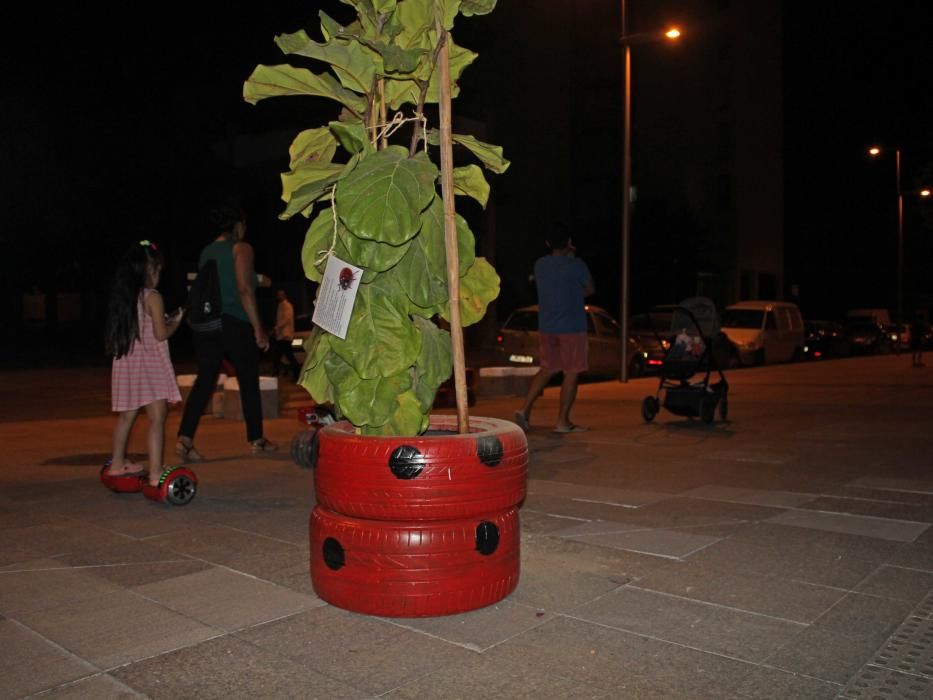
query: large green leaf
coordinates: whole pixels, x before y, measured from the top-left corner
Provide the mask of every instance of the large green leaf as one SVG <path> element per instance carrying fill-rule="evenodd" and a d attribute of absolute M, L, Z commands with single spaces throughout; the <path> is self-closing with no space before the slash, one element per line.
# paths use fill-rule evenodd
<path fill-rule="evenodd" d="M 464 16 L 483 15 L 491 13 L 495 8 L 497 0 L 461 0 L 461 11 Z"/>
<path fill-rule="evenodd" d="M 398 266 L 399 278 L 404 281 L 404 289 L 412 303 L 420 307 L 430 307 L 444 302 L 448 297 L 446 278 L 446 271 L 443 267 L 438 271 L 426 253 L 423 243 L 425 239 L 425 235 L 419 235 L 415 240 Z"/>
<path fill-rule="evenodd" d="M 328 377 L 335 387 L 342 413 L 356 426 L 380 426 L 390 420 L 398 405 L 398 396 L 409 389 L 411 385 L 410 373 L 405 371 L 391 377 L 379 377 L 371 379 L 361 379 L 351 366 L 338 357 L 331 355 L 325 361 Z"/>
<path fill-rule="evenodd" d="M 390 269 L 399 263 L 405 256 L 412 244 L 412 240 L 407 241 L 401 245 L 395 246 L 385 243 L 359 238 L 347 230 L 345 226 L 340 225 L 338 229 L 341 242 L 349 254 L 349 258 L 342 258 L 367 271 L 382 272 Z"/>
<path fill-rule="evenodd" d="M 286 219 L 298 212 L 303 212 L 323 195 L 336 181 L 345 168 L 345 164 L 323 163 L 308 163 L 292 171 L 281 174 L 282 190 L 282 200 L 290 204 L 279 218 Z"/>
<path fill-rule="evenodd" d="M 290 170 L 294 170 L 305 165 L 316 163 L 330 163 L 336 151 L 337 142 L 330 128 L 326 127 L 304 130 L 297 135 L 289 148 L 290 160 L 289 166 Z"/>
<path fill-rule="evenodd" d="M 485 208 L 488 201 L 490 187 L 484 176 L 482 170 L 477 166 L 472 164 L 464 167 L 453 168 L 453 181 L 455 194 L 471 196 Z"/>
<path fill-rule="evenodd" d="M 306 389 L 317 403 L 333 403 L 335 399 L 334 388 L 326 372 L 326 359 L 332 355 L 329 344 L 331 335 L 316 327 L 312 332 L 305 344 L 306 352 L 306 358 L 299 384 Z"/>
<path fill-rule="evenodd" d="M 439 99 L 439 87 L 440 83 L 439 70 L 432 70 L 433 66 L 428 62 L 423 62 L 421 66 L 411 79 L 406 78 L 397 80 L 388 75 L 385 85 L 386 100 L 392 109 L 399 109 L 405 104 L 417 104 L 420 97 L 421 83 L 417 81 L 429 80 L 429 86 L 426 95 L 426 103 L 437 103 Z M 477 58 L 477 54 L 456 44 L 450 37 L 449 59 L 451 86 L 451 97 L 456 98 L 459 94 L 459 87 L 457 81 L 467 67 Z"/>
<path fill-rule="evenodd" d="M 372 427 L 368 425 L 362 426 L 362 434 L 367 435 L 400 436 L 416 436 L 427 430 L 430 422 L 430 415 L 422 412 L 419 402 L 413 391 L 409 390 L 398 395 L 396 399 L 396 407 L 389 420 L 384 425 Z"/>
<path fill-rule="evenodd" d="M 421 337 L 408 315 L 400 311 L 393 299 L 378 278 L 372 283 L 360 285 L 346 339 L 331 338 L 331 348 L 343 359 L 352 366 L 362 378 L 390 377 L 413 365 L 421 349 Z"/>
<path fill-rule="evenodd" d="M 452 355 L 451 338 L 449 332 L 438 328 L 432 321 L 415 317 L 414 322 L 422 336 L 422 347 L 416 364 L 417 372 L 414 390 L 423 411 L 428 412 L 432 406 L 439 386 L 450 377 L 452 370 Z"/>
<path fill-rule="evenodd" d="M 289 194 L 287 207 L 278 217 L 283 220 L 289 219 L 299 212 L 310 217 L 312 205 L 330 192 L 332 186 L 355 167 L 357 156 L 345 165 L 337 164 L 322 164 L 319 168 L 308 168 L 306 181 Z M 287 191 L 294 184 L 286 179 L 291 173 L 282 174 L 283 192 L 283 200 Z"/>
<path fill-rule="evenodd" d="M 434 200 L 437 169 L 424 153 L 419 152 L 415 157 L 409 158 L 407 149 L 401 146 L 392 146 L 363 159 L 355 169 L 340 182 L 336 194 L 339 215 L 347 227 L 358 237 L 399 246 L 416 234 L 421 224 L 420 213 Z"/>
<path fill-rule="evenodd" d="M 374 78 L 380 66 L 382 56 L 355 40 L 343 38 L 347 35 L 341 34 L 339 38 L 334 38 L 323 44 L 311 40 L 304 29 L 294 33 L 276 36 L 275 41 L 283 53 L 298 55 L 328 63 L 332 68 L 344 87 L 357 93 L 366 93 L 371 90 Z"/>
<path fill-rule="evenodd" d="M 426 255 L 430 259 L 431 268 L 437 277 L 446 280 L 446 253 L 444 213 L 443 200 L 438 196 L 427 210 L 422 213 L 422 227 L 418 239 Z M 473 264 L 475 256 L 475 238 L 466 221 L 461 215 L 455 215 L 455 220 L 457 235 L 458 259 L 458 271 L 460 276 L 464 275 Z"/>
<path fill-rule="evenodd" d="M 373 153 L 374 149 L 369 139 L 369 134 L 366 128 L 360 122 L 353 122 L 333 121 L 329 123 L 330 129 L 339 140 L 341 145 L 351 154 L 362 154 L 369 155 Z"/>
<path fill-rule="evenodd" d="M 460 303 L 461 325 L 465 327 L 474 324 L 483 318 L 488 303 L 495 299 L 499 293 L 500 279 L 492 266 L 484 258 L 478 257 L 467 274 L 460 278 Z M 447 304 L 442 314 L 443 318 L 449 322 L 449 304 Z"/>
<path fill-rule="evenodd" d="M 325 97 L 339 102 L 357 114 L 362 114 L 368 106 L 365 98 L 341 86 L 334 77 L 328 74 L 317 75 L 308 70 L 284 64 L 275 66 L 258 65 L 244 84 L 243 98 L 253 105 L 263 99 L 276 96 L 300 95 Z"/>
<path fill-rule="evenodd" d="M 509 161 L 503 157 L 503 151 L 502 147 L 482 142 L 470 135 L 452 134 L 452 141 L 463 146 L 472 152 L 483 164 L 486 168 L 498 174 L 504 173 L 510 165 Z M 440 145 L 440 131 L 431 128 L 428 132 L 428 142 L 432 145 Z"/>
<path fill-rule="evenodd" d="M 320 211 L 310 225 L 306 233 L 301 252 L 301 261 L 305 275 L 310 281 L 321 282 L 323 277 L 323 272 L 326 265 L 326 255 L 330 248 L 334 239 L 333 211 L 330 207 Z"/>

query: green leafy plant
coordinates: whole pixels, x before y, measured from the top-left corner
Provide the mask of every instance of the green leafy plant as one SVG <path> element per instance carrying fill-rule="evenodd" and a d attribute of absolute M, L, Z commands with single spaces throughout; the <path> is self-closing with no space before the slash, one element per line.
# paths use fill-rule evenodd
<path fill-rule="evenodd" d="M 325 64 L 329 71 L 321 73 L 290 65 L 258 66 L 244 84 L 244 98 L 251 103 L 273 96 L 313 96 L 331 99 L 342 106 L 338 120 L 299 133 L 290 147 L 290 170 L 282 175 L 283 220 L 299 214 L 310 219 L 301 255 L 306 277 L 319 283 L 331 254 L 364 270 L 345 340 L 316 327 L 306 343 L 307 355 L 300 382 L 318 403 L 329 403 L 364 434 L 413 435 L 425 432 L 438 387 L 450 377 L 452 367 L 451 336 L 433 321 L 438 317 L 450 322 L 443 202 L 439 190 L 439 170 L 430 155 L 439 142 L 439 130 L 428 128 L 424 105 L 440 100 L 438 61 L 443 41 L 447 41 L 452 97 L 458 93 L 456 81 L 477 54 L 456 45 L 449 33 L 457 16 L 484 15 L 494 10 L 497 0 L 341 0 L 356 9 L 357 20 L 344 27 L 322 11 L 319 15 L 323 42 L 313 41 L 304 30 L 275 37 L 283 53 Z M 465 219 L 456 216 L 461 325 L 477 323 L 499 291 L 499 277 L 485 258 L 475 256 L 475 239 Z M 480 167 L 474 163 L 453 169 L 454 190 L 486 206 L 490 188 Z M 464 134 L 451 137 L 489 171 L 500 174 L 509 167 L 500 148 Z"/>

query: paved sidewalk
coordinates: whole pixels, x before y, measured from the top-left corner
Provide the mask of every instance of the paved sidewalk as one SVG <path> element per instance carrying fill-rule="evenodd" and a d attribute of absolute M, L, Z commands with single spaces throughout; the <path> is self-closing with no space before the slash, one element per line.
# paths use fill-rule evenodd
<path fill-rule="evenodd" d="M 656 388 L 656 380 L 583 385 L 573 417 L 590 432 L 559 436 L 548 429 L 556 414 L 556 389 L 548 389 L 532 418 L 529 495 L 522 509 L 522 577 L 517 591 L 499 604 L 467 614 L 425 619 L 383 619 L 350 613 L 325 604 L 313 594 L 308 573 L 308 516 L 314 501 L 312 474 L 291 463 L 287 443 L 299 429 L 292 399 L 283 417 L 267 422 L 267 432 L 283 449 L 270 457 L 247 455 L 243 423 L 205 418 L 196 444 L 211 460 L 195 467 L 202 487 L 195 501 L 182 509 L 156 505 L 137 495 L 111 495 L 96 480 L 109 448 L 108 371 L 96 370 L 0 374 L 0 626 L 0 698 L 418 698 L 872 698 L 933 698 L 933 369 L 911 370 L 908 358 L 892 356 L 731 372 L 730 423 L 708 426 L 662 412 L 651 425 L 640 420 L 640 400 Z M 509 418 L 521 399 L 508 397 L 478 403 L 472 414 Z M 145 430 L 137 426 L 131 452 L 144 454 Z M 180 416 L 170 413 L 168 434 L 174 434 Z"/>

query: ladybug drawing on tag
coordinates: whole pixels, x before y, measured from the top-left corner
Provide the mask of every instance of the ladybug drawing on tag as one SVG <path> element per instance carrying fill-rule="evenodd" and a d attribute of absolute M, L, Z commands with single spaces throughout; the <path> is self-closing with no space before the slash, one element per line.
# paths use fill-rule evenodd
<path fill-rule="evenodd" d="M 349 267 L 345 267 L 339 272 L 338 283 L 342 290 L 348 290 L 351 286 L 355 279 L 355 275 Z"/>

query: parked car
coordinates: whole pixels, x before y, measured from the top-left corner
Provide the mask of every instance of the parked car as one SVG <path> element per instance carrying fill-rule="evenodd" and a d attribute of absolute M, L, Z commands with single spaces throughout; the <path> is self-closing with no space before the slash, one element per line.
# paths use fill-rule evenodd
<path fill-rule="evenodd" d="M 739 302 L 727 307 L 723 315 L 722 328 L 737 347 L 742 364 L 759 364 L 793 361 L 802 358 L 805 338 L 803 320 L 797 305 L 789 302 L 757 300 Z"/>
<path fill-rule="evenodd" d="M 806 342 L 803 349 L 804 357 L 810 359 L 820 359 L 840 357 L 848 357 L 851 353 L 851 342 L 842 324 L 834 321 L 816 320 L 805 321 Z"/>
<path fill-rule="evenodd" d="M 632 334 L 655 334 L 668 344 L 665 348 L 669 347 L 671 341 L 673 312 L 677 305 L 670 304 L 668 305 L 656 305 L 646 314 L 637 315 L 632 317 L 631 327 L 635 329 Z M 739 358 L 738 349 L 725 333 L 721 331 L 713 338 L 713 354 L 719 369 L 732 369 L 739 366 Z"/>
<path fill-rule="evenodd" d="M 538 306 L 534 305 L 515 310 L 501 327 L 496 338 L 496 353 L 499 364 L 515 366 L 538 366 L 539 357 Z M 617 321 L 607 312 L 598 306 L 586 305 L 589 352 L 589 375 L 604 377 L 618 377 L 621 355 L 621 330 Z M 633 334 L 629 337 L 627 357 L 629 376 L 635 378 L 660 366 L 664 355 L 664 349 L 656 338 L 639 338 Z"/>
<path fill-rule="evenodd" d="M 891 337 L 892 342 L 894 349 L 910 349 L 911 345 L 911 328 L 909 324 L 885 324 L 884 327 Z"/>
<path fill-rule="evenodd" d="M 887 354 L 893 351 L 894 343 L 890 334 L 881 324 L 871 320 L 857 320 L 853 322 L 847 322 L 845 329 L 851 341 L 852 354 Z"/>

